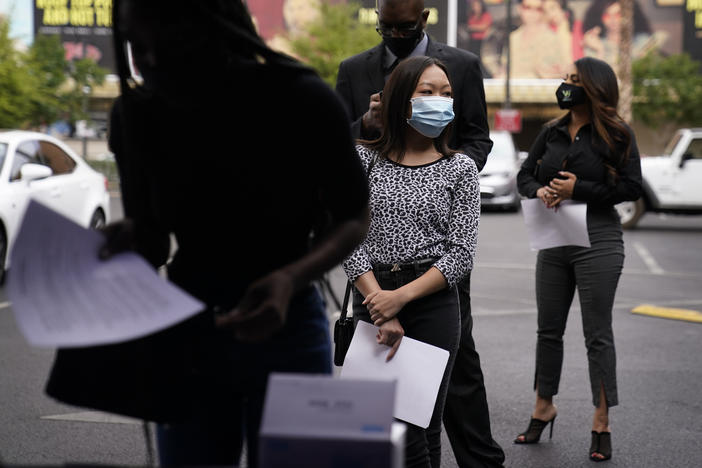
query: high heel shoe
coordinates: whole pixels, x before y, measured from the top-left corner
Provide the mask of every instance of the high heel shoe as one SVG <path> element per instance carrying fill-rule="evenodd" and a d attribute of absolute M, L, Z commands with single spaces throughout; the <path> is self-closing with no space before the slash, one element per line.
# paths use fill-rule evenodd
<path fill-rule="evenodd" d="M 592 461 L 599 462 L 611 459 L 612 454 L 611 433 L 606 431 L 600 432 L 592 431 L 591 444 L 589 453 L 589 457 Z M 603 456 L 602 458 L 594 456 L 595 452 Z"/>
<path fill-rule="evenodd" d="M 550 424 L 550 428 L 549 439 L 551 439 L 553 434 L 553 426 L 556 418 L 556 414 L 549 420 L 545 421 L 535 418 L 531 418 L 527 430 L 519 435 L 513 442 L 517 444 L 531 444 L 538 443 L 542 433 L 546 426 Z M 523 436 L 524 440 L 520 440 L 519 436 Z"/>

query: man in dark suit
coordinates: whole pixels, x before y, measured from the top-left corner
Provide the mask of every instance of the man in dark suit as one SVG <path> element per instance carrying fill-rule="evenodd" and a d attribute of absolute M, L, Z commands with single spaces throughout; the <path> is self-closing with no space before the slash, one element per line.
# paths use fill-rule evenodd
<path fill-rule="evenodd" d="M 447 66 L 452 86 L 455 117 L 451 147 L 465 153 L 475 161 L 479 171 L 483 168 L 492 146 L 487 121 L 484 91 L 479 59 L 471 53 L 433 41 L 424 31 L 429 13 L 424 7 L 424 0 L 380 0 L 378 4 L 378 31 L 384 40 L 375 47 L 345 60 L 340 64 L 336 89 L 347 106 L 352 122 L 352 132 L 355 138 L 372 139 L 379 135 L 381 128 L 380 115 L 381 111 L 380 94 L 389 75 L 398 61 L 409 56 L 425 55 L 437 58 Z M 470 309 L 470 275 L 459 284 L 462 324 L 461 339 L 450 381 L 443 421 L 458 464 L 462 468 L 500 467 L 504 460 L 504 452 L 492 437 L 487 402 L 479 357 L 472 336 L 472 319 Z"/>
<path fill-rule="evenodd" d="M 336 88 L 346 105 L 351 117 L 353 136 L 357 138 L 372 138 L 378 135 L 380 128 L 380 92 L 383 88 L 386 80 L 398 60 L 415 55 L 425 55 L 437 58 L 447 66 L 452 84 L 455 118 L 451 147 L 462 151 L 472 158 L 480 171 L 484 165 L 492 146 L 487 122 L 485 98 L 479 59 L 471 53 L 432 40 L 424 31 L 429 13 L 423 6 L 423 0 L 380 0 L 378 10 L 379 19 L 378 28 L 384 40 L 375 47 L 345 60 L 340 64 Z"/>

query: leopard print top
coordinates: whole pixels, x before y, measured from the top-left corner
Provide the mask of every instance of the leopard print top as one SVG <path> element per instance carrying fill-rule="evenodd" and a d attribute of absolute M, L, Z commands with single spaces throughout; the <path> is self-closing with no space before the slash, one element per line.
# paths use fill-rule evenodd
<path fill-rule="evenodd" d="M 371 221 L 367 237 L 341 265 L 352 282 L 379 263 L 404 263 L 429 258 L 439 259 L 433 265 L 443 274 L 449 285 L 453 285 L 472 270 L 476 248 L 480 211 L 480 192 L 477 168 L 473 160 L 464 154 L 458 153 L 421 166 L 406 166 L 384 158 L 378 158 L 377 153 L 359 144 L 356 148 L 366 171 L 374 159 L 369 175 Z"/>

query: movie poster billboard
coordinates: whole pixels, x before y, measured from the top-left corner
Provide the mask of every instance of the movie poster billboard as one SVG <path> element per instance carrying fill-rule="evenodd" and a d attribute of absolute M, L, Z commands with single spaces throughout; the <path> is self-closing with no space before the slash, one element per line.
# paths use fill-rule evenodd
<path fill-rule="evenodd" d="M 86 58 L 92 58 L 101 66 L 115 72 L 115 67 L 112 37 L 112 0 L 34 0 L 34 29 L 36 35 L 58 35 L 65 49 L 67 60 L 72 60 Z"/>
<path fill-rule="evenodd" d="M 508 42 L 510 50 L 510 77 L 515 78 L 562 78 L 569 63 L 583 56 L 592 56 L 605 60 L 616 69 L 619 58 L 619 34 L 621 22 L 621 6 L 617 0 L 512 0 L 512 25 L 508 32 L 506 0 L 459 0 L 458 29 L 457 46 L 472 51 L 480 56 L 490 77 L 505 77 Z M 634 15 L 633 24 L 632 59 L 638 59 L 654 49 L 665 53 L 678 53 L 682 51 L 682 23 L 680 19 L 681 0 L 633 0 Z"/>
<path fill-rule="evenodd" d="M 684 5 L 682 12 L 683 16 L 684 38 L 684 42 L 683 47 L 695 60 L 702 61 L 702 0 L 684 0 Z"/>
<path fill-rule="evenodd" d="M 266 42 L 272 47 L 290 54 L 292 51 L 289 43 L 289 39 L 299 34 L 303 34 L 307 25 L 319 17 L 319 8 L 322 2 L 337 3 L 343 2 L 346 0 L 245 0 L 259 33 Z M 428 20 L 427 30 L 431 36 L 442 42 L 446 42 L 447 29 L 446 0 L 425 0 L 425 6 L 430 12 Z M 375 26 L 377 18 L 376 11 L 376 0 L 356 0 L 352 2 L 360 6 L 357 16 L 358 20 L 364 24 Z M 381 39 L 378 35 L 378 44 Z"/>
<path fill-rule="evenodd" d="M 505 76 L 507 57 L 507 43 L 511 45 L 510 62 L 511 78 L 541 79 L 561 78 L 567 66 L 575 60 L 586 55 L 603 59 L 617 69 L 619 55 L 619 29 L 621 22 L 621 7 L 618 0 L 512 0 L 512 14 L 511 27 L 508 32 L 506 0 L 457 0 L 457 22 L 455 43 L 458 47 L 473 51 L 481 57 L 486 78 L 500 78 Z M 636 59 L 651 51 L 660 51 L 665 54 L 687 52 L 699 59 L 701 54 L 702 28 L 702 0 L 633 0 L 634 7 L 632 57 Z M 288 39 L 304 31 L 305 25 L 319 16 L 319 6 L 323 0 L 246 0 L 260 34 L 270 46 L 290 53 Z M 433 38 L 442 42 L 453 42 L 447 35 L 448 0 L 425 0 L 425 7 L 430 10 L 427 31 Z M 358 21 L 371 25 L 376 25 L 376 0 L 359 0 Z M 326 0 L 334 4 L 345 0 Z"/>

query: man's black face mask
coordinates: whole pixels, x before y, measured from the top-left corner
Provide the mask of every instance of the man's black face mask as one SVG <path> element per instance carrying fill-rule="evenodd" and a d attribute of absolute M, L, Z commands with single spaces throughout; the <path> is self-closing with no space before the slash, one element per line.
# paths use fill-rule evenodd
<path fill-rule="evenodd" d="M 406 58 L 414 49 L 421 40 L 423 32 L 421 21 L 418 21 L 416 28 L 405 33 L 397 37 L 394 37 L 382 34 L 384 43 L 395 56 L 401 59 Z"/>

